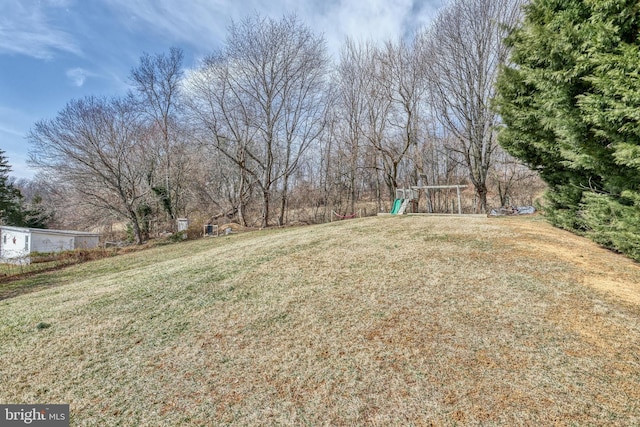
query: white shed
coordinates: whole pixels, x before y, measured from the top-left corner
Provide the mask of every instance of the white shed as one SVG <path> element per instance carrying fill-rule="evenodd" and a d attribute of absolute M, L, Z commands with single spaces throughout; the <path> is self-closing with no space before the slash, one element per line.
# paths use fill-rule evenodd
<path fill-rule="evenodd" d="M 36 252 L 41 252 L 45 253 L 79 249 L 88 249 L 98 247 L 100 235 L 93 233 L 77 231 L 41 229 L 7 226 L 0 226 L 0 261 L 9 262 L 15 262 L 19 260 L 29 263 L 29 254 Z"/>

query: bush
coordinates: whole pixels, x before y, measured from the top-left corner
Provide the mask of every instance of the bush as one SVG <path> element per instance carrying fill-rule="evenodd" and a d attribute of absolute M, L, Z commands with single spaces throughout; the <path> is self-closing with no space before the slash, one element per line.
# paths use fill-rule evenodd
<path fill-rule="evenodd" d="M 592 193 L 585 193 L 582 205 L 583 209 L 580 214 L 580 218 L 586 230 L 586 235 L 603 246 L 625 254 L 635 260 L 640 262 L 640 203 L 624 198 L 614 198 L 608 195 Z"/>

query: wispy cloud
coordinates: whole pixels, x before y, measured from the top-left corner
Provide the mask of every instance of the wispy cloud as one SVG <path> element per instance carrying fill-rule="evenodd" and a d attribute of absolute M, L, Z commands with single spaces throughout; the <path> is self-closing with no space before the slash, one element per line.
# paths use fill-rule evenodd
<path fill-rule="evenodd" d="M 94 75 L 94 74 L 82 68 L 74 68 L 66 70 L 66 75 L 75 86 L 79 87 L 83 86 L 87 78 Z"/>
<path fill-rule="evenodd" d="M 0 132 L 11 135 L 23 137 L 26 133 L 19 129 L 22 128 L 26 125 L 30 125 L 33 121 L 33 117 L 27 113 L 17 108 L 12 108 L 8 106 L 0 105 Z"/>
<path fill-rule="evenodd" d="M 163 38 L 173 40 L 180 43 L 187 43 L 193 46 L 211 46 L 212 51 L 225 36 L 228 17 L 233 17 L 236 3 L 222 0 L 192 0 L 188 2 L 177 2 L 173 0 L 140 0 L 136 1 L 124 0 L 106 0 L 115 16 L 119 17 L 122 25 L 135 32 L 143 31 L 149 33 L 161 35 Z"/>
<path fill-rule="evenodd" d="M 2 123 L 0 120 L 0 134 L 4 133 L 13 137 L 23 137 L 25 136 L 24 132 L 22 132 L 13 128 L 10 124 Z"/>
<path fill-rule="evenodd" d="M 237 21 L 252 13 L 278 18 L 286 14 L 294 13 L 315 31 L 323 34 L 332 53 L 336 53 L 347 37 L 377 41 L 382 41 L 405 36 L 431 20 L 444 0 L 273 0 L 269 2 L 258 0 L 239 0 L 235 1 L 215 0 L 192 0 L 188 2 L 177 2 L 173 0 L 108 0 L 111 9 L 130 29 L 144 27 L 145 31 L 155 32 L 181 43 L 187 43 L 202 50 L 213 50 L 221 45 L 232 20 Z"/>
<path fill-rule="evenodd" d="M 53 0 L 41 2 L 14 0 L 3 0 L 0 4 L 0 53 L 6 53 L 21 54 L 42 59 L 49 59 L 53 57 L 55 51 L 65 51 L 80 54 L 80 50 L 70 34 L 53 25 L 49 15 L 58 9 L 67 7 L 69 2 L 62 0 Z"/>
<path fill-rule="evenodd" d="M 333 4 L 323 17 L 321 23 L 330 52 L 337 52 L 344 42 L 345 38 L 350 37 L 354 39 L 364 39 L 379 42 L 397 38 L 403 35 L 403 23 L 412 6 L 412 0 L 373 0 L 369 1 L 345 0 Z"/>

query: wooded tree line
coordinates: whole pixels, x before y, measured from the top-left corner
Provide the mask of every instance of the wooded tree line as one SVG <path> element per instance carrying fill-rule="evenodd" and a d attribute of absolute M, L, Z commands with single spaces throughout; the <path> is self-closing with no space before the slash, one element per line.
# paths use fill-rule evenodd
<path fill-rule="evenodd" d="M 171 230 L 176 218 L 185 216 L 204 222 L 231 218 L 243 224 L 263 227 L 300 221 L 320 222 L 329 220 L 332 210 L 344 216 L 365 208 L 369 214 L 390 209 L 395 189 L 415 185 L 470 184 L 465 197 L 465 212 L 486 212 L 489 205 L 530 204 L 543 187 L 536 175 L 496 145 L 497 114 L 491 106 L 498 71 L 508 58 L 509 47 L 503 39 L 520 20 L 519 0 L 455 0 L 440 12 L 435 22 L 408 39 L 390 40 L 380 46 L 368 41 L 346 40 L 337 59 L 329 59 L 324 39 L 292 15 L 278 20 L 254 15 L 231 25 L 224 45 L 191 70 L 183 70 L 183 53 L 177 49 L 154 55 L 145 54 L 130 75 L 131 89 L 127 96 L 116 98 L 89 97 L 72 101 L 54 118 L 37 122 L 30 133 L 31 162 L 39 171 L 39 185 L 49 204 L 55 207 L 55 221 L 68 228 L 127 221 L 138 244 L 157 231 Z M 450 211 L 453 198 L 446 191 L 430 193 L 429 208 Z"/>

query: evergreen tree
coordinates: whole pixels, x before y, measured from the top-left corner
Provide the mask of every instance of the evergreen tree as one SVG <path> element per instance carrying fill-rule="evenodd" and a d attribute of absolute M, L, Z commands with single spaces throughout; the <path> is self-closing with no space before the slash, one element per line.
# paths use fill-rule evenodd
<path fill-rule="evenodd" d="M 21 215 L 18 221 L 20 226 L 32 228 L 48 228 L 48 224 L 53 218 L 53 213 L 44 206 L 42 197 L 40 195 L 36 194 L 28 204 L 23 198 L 22 200 L 20 211 Z"/>
<path fill-rule="evenodd" d="M 586 234 L 601 244 L 626 253 L 640 260 L 640 55 L 638 33 L 640 14 L 637 1 L 620 0 L 534 0 L 525 7 L 525 21 L 506 39 L 512 49 L 510 65 L 503 68 L 499 78 L 496 105 L 505 125 L 499 134 L 499 141 L 505 149 L 538 171 L 549 186 L 545 210 L 554 225 Z"/>
<path fill-rule="evenodd" d="M 0 149 L 0 224 L 17 225 L 21 222 L 21 199 L 22 197 L 18 189 L 15 188 L 10 180 L 9 173 L 12 171 L 5 154 L 4 150 Z"/>
<path fill-rule="evenodd" d="M 39 228 L 46 228 L 51 215 L 42 204 L 42 197 L 36 196 L 29 204 L 25 203 L 24 199 L 19 189 L 14 186 L 9 176 L 11 169 L 4 151 L 0 148 L 0 224 L 24 227 Z"/>

